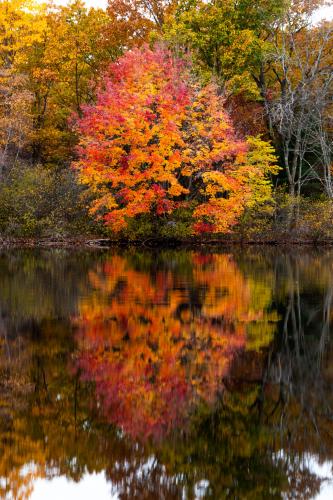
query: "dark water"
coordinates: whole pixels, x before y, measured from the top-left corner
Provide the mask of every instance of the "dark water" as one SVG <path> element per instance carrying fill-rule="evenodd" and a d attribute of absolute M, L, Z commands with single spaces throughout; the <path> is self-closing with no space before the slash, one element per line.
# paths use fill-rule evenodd
<path fill-rule="evenodd" d="M 0 498 L 62 499 L 103 499 L 286 498 L 333 498 L 333 345 L 331 332 L 333 289 L 333 251 L 296 249 L 290 252 L 267 248 L 221 252 L 171 251 L 152 252 L 134 251 L 13 251 L 0 253 Z"/>

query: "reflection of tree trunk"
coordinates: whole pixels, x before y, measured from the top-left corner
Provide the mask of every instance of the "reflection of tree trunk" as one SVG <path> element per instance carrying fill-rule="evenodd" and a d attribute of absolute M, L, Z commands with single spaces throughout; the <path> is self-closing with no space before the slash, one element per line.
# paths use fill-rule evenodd
<path fill-rule="evenodd" d="M 287 453 L 288 449 L 295 450 L 295 440 L 307 442 L 309 431 L 319 447 L 325 446 L 327 440 L 326 431 L 322 424 L 322 418 L 332 413 L 325 389 L 325 380 L 322 373 L 322 365 L 329 339 L 330 331 L 331 312 L 333 297 L 333 285 L 329 285 L 323 293 L 321 305 L 322 319 L 319 325 L 313 321 L 319 311 L 311 309 L 304 298 L 309 295 L 303 288 L 304 275 L 301 268 L 301 261 L 288 255 L 284 262 L 284 267 L 287 271 L 287 275 L 284 279 L 287 285 L 286 296 L 286 305 L 282 325 L 282 339 L 281 348 L 275 354 L 268 373 L 264 376 L 272 383 L 279 386 L 279 393 L 273 407 L 266 414 L 267 419 L 279 418 L 280 432 L 280 448 Z M 288 402 L 292 401 L 292 411 Z M 312 330 L 314 324 L 316 330 Z"/>
<path fill-rule="evenodd" d="M 39 399 L 39 403 L 41 403 L 41 392 L 44 390 L 46 397 L 47 402 L 50 403 L 51 401 L 48 389 L 46 378 L 45 370 L 41 360 L 40 356 L 37 355 L 35 358 L 36 362 L 36 368 L 34 376 L 35 388 L 35 393 L 37 396 L 38 401 Z"/>
<path fill-rule="evenodd" d="M 326 292 L 324 301 L 323 310 L 323 326 L 321 335 L 319 343 L 318 354 L 318 370 L 322 363 L 325 350 L 329 337 L 330 330 L 331 307 L 333 299 L 333 288 L 331 285 Z"/>
<path fill-rule="evenodd" d="M 77 428 L 77 417 L 78 399 L 79 380 L 79 372 L 77 372 L 75 377 L 74 388 L 74 422 L 75 434 L 76 436 Z"/>

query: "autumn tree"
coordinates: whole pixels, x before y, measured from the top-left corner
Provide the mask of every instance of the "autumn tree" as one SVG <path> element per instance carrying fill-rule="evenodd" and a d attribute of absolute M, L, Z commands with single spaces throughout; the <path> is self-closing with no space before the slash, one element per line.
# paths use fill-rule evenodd
<path fill-rule="evenodd" d="M 169 18 L 163 29 L 165 39 L 174 46 L 190 48 L 201 75 L 206 79 L 212 72 L 221 86 L 228 86 L 229 90 L 235 93 L 246 92 L 248 96 L 254 97 L 257 93 L 256 86 L 251 75 L 266 52 L 268 28 L 274 25 L 281 16 L 285 5 L 284 1 L 261 0 L 255 3 L 247 0 L 241 2 L 220 0 L 216 1 L 207 1 L 195 0 L 188 2 L 180 3 L 174 15 Z"/>
<path fill-rule="evenodd" d="M 110 37 L 111 18 L 103 9 L 87 9 L 80 0 L 61 6 L 56 6 L 52 3 L 36 4 L 22 0 L 9 0 L 0 3 L 0 91 L 2 99 L 0 114 L 0 136 L 2 164 L 8 163 L 8 154 L 18 158 L 17 152 L 21 152 L 24 158 L 31 157 L 34 164 L 39 162 L 62 165 L 70 160 L 75 142 L 75 138 L 68 125 L 71 116 L 74 111 L 80 115 L 82 104 L 93 100 L 101 69 L 117 58 L 124 49 L 124 37 L 116 32 Z"/>
<path fill-rule="evenodd" d="M 331 157 L 329 128 L 327 118 L 332 88 L 332 23 L 314 26 L 312 17 L 322 2 L 299 0 L 295 2 L 288 1 L 238 2 L 192 2 L 179 6 L 176 14 L 164 29 L 166 39 L 176 47 L 183 46 L 192 50 L 201 74 L 206 76 L 212 73 L 217 76 L 220 85 L 224 87 L 231 96 L 245 96 L 255 110 L 259 102 L 262 107 L 262 113 L 265 117 L 267 130 L 280 157 L 290 194 L 294 196 L 300 194 L 305 183 L 316 178 L 322 183 L 327 194 L 332 197 L 332 190 L 330 168 Z"/>
<path fill-rule="evenodd" d="M 34 117 L 34 131 L 33 150 L 34 162 L 40 161 L 52 163 L 63 163 L 69 160 L 76 140 L 68 126 L 68 121 L 73 111 L 80 115 L 82 103 L 91 101 L 94 96 L 94 88 L 99 77 L 99 70 L 105 60 L 109 61 L 118 55 L 117 48 L 114 48 L 113 41 L 109 43 L 105 40 L 104 31 L 109 22 L 108 16 L 102 9 L 88 10 L 81 1 L 77 0 L 69 5 L 56 7 L 49 5 L 44 14 L 45 26 L 40 43 L 35 44 L 31 52 L 27 69 L 30 85 L 30 89 L 34 97 L 33 109 Z"/>
<path fill-rule="evenodd" d="M 24 0 L 13 0 L 0 3 L 0 137 L 0 179 L 7 166 L 17 160 L 24 146 L 31 140 L 32 126 L 32 95 L 29 88 L 26 69 L 30 51 L 34 43 L 39 42 L 43 28 L 39 16 L 41 9 Z"/>
<path fill-rule="evenodd" d="M 98 92 L 96 105 L 83 108 L 83 118 L 78 120 L 77 129 L 81 137 L 78 151 L 79 159 L 75 165 L 79 172 L 81 182 L 90 186 L 96 198 L 91 210 L 104 220 L 116 233 L 126 228 L 129 220 L 148 214 L 163 221 L 170 219 L 177 208 L 193 206 L 193 229 L 198 232 L 226 232 L 233 226 L 247 204 L 267 201 L 271 194 L 267 174 L 276 170 L 272 147 L 258 138 L 239 139 L 223 106 L 223 101 L 214 84 L 210 84 L 203 88 L 192 78 L 190 65 L 173 58 L 170 52 L 160 47 L 153 51 L 145 47 L 130 51 L 110 67 Z"/>
<path fill-rule="evenodd" d="M 119 45 L 123 51 L 148 41 L 153 32 L 160 33 L 166 20 L 176 10 L 177 0 L 109 0 L 108 5 L 107 12 L 110 19 L 109 28 L 107 31 L 107 37 L 116 38 Z"/>

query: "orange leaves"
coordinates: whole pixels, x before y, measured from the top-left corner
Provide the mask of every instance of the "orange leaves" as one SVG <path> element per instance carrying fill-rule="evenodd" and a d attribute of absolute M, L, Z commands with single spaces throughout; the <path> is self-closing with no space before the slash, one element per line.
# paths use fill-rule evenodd
<path fill-rule="evenodd" d="M 171 267 L 152 272 L 139 270 L 125 258 L 115 255 L 89 275 L 94 291 L 80 302 L 78 323 L 79 331 L 77 338 L 80 351 L 78 362 L 84 378 L 95 382 L 98 396 L 105 416 L 133 437 L 160 437 L 176 426 L 185 424 L 187 419 L 200 401 L 213 403 L 223 385 L 223 378 L 226 374 L 237 350 L 243 348 L 246 342 L 247 311 L 250 298 L 250 290 L 248 284 L 231 258 L 226 255 L 207 256 L 192 253 L 188 257 L 191 280 L 182 282 Z"/>
<path fill-rule="evenodd" d="M 143 51 L 137 49 L 130 52 L 111 67 L 103 88 L 99 92 L 97 106 L 86 108 L 84 119 L 79 121 L 79 127 L 82 137 L 79 150 L 80 160 L 77 164 L 83 180 L 90 183 L 96 193 L 102 192 L 105 185 L 110 185 L 118 204 L 112 211 L 105 211 L 105 221 L 116 231 L 120 230 L 126 217 L 134 217 L 139 214 L 153 211 L 158 215 L 169 213 L 173 206 L 173 198 L 187 192 L 186 188 L 180 184 L 178 179 L 181 167 L 181 156 L 179 149 L 184 146 L 179 126 L 188 101 L 188 93 L 181 80 L 182 70 L 179 63 L 174 63 L 170 54 L 162 50 L 153 52 L 147 49 Z M 124 195 L 124 189 L 131 189 L 136 196 Z M 94 209 L 99 210 L 101 205 L 97 199 Z"/>
<path fill-rule="evenodd" d="M 259 138 L 250 138 L 246 141 L 238 139 L 230 121 L 223 110 L 223 101 L 218 97 L 217 88 L 211 84 L 199 92 L 194 111 L 192 122 L 198 128 L 191 131 L 194 145 L 192 147 L 196 154 L 192 161 L 196 170 L 200 172 L 202 181 L 201 192 L 202 198 L 192 214 L 197 221 L 194 226 L 195 231 L 201 233 L 209 232 L 222 233 L 229 232 L 239 219 L 247 205 L 270 200 L 270 184 L 267 178 L 268 173 L 277 173 L 276 160 L 271 146 Z"/>
<path fill-rule="evenodd" d="M 238 139 L 223 106 L 223 99 L 219 96 L 217 87 L 211 84 L 203 88 L 194 83 L 190 73 L 190 65 L 175 59 L 169 51 L 159 48 L 153 51 L 146 47 L 130 51 L 110 67 L 99 90 L 96 105 L 85 107 L 83 117 L 77 124 L 81 137 L 78 150 L 79 160 L 76 164 L 82 182 L 91 186 L 96 200 L 92 208 L 116 232 L 125 229 L 128 220 L 142 214 L 160 217 L 172 216 L 174 209 L 187 206 L 189 199 L 194 201 L 194 231 L 209 230 L 219 232 L 227 232 L 240 216 L 251 194 L 251 172 L 260 177 L 265 175 L 270 160 L 265 162 L 260 155 L 252 155 L 250 163 L 246 164 L 249 147 L 246 142 Z M 256 159 L 266 167 L 260 172 L 256 166 Z M 112 197 L 112 204 L 106 194 L 107 190 Z"/>

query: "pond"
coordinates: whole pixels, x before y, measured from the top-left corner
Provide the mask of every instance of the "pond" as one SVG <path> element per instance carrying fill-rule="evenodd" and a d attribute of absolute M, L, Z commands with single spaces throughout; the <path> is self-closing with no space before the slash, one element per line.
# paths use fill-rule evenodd
<path fill-rule="evenodd" d="M 327 498 L 333 498 L 333 344 L 331 334 L 333 290 L 333 250 L 295 248 L 288 251 L 272 247 L 234 249 L 174 250 L 9 250 L 0 253 L 0 497 L 8 499 L 122 499 Z"/>

